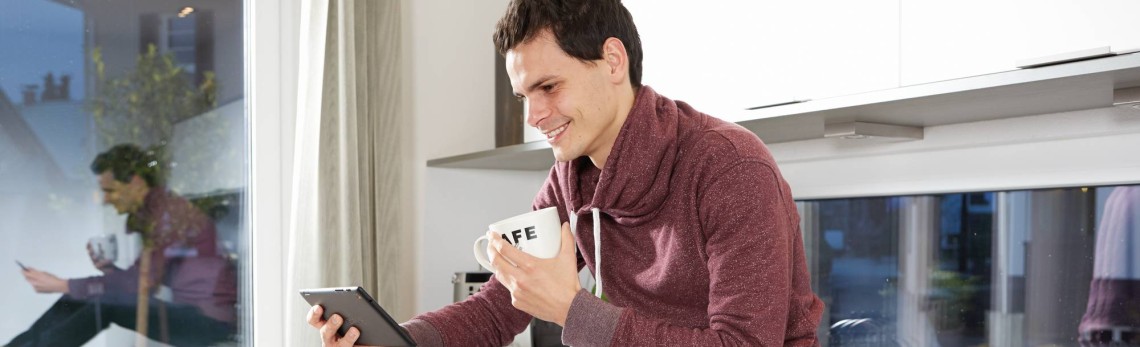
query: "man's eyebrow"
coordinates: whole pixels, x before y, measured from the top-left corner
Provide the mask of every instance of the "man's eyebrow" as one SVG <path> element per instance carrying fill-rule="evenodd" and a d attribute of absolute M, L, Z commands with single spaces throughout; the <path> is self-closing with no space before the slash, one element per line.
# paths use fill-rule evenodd
<path fill-rule="evenodd" d="M 531 84 L 525 89 L 528 93 L 538 88 L 543 84 L 555 78 L 555 75 L 544 75 Z M 515 95 L 517 97 L 524 97 L 520 93 L 516 92 Z"/>

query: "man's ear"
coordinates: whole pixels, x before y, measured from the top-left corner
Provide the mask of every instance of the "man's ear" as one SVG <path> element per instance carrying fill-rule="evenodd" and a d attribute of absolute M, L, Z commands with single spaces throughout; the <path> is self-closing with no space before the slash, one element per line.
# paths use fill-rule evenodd
<path fill-rule="evenodd" d="M 611 82 L 616 83 L 621 83 L 629 78 L 628 74 L 629 70 L 628 61 L 628 55 L 623 42 L 619 39 L 615 37 L 610 37 L 603 43 L 602 52 L 602 57 L 607 67 Z"/>

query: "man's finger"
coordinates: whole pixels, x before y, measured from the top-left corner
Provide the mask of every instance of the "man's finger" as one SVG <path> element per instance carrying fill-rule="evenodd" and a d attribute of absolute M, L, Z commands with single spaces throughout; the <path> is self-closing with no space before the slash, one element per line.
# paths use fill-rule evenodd
<path fill-rule="evenodd" d="M 327 320 L 325 325 L 320 330 L 323 342 L 325 346 L 335 346 L 338 338 L 336 333 L 343 322 L 343 320 L 340 315 L 334 314 Z"/>
<path fill-rule="evenodd" d="M 524 252 L 518 249 L 501 239 L 498 239 L 494 241 L 492 248 L 499 254 L 506 258 L 505 260 L 511 263 L 514 267 L 525 268 L 531 266 L 538 258 Z"/>
<path fill-rule="evenodd" d="M 519 269 L 516 266 L 500 256 L 497 256 L 492 259 L 492 265 L 496 268 L 495 274 L 496 278 L 502 283 L 506 285 L 515 278 L 517 277 Z"/>
<path fill-rule="evenodd" d="M 488 247 L 490 252 L 489 254 L 492 265 L 497 269 L 502 267 L 496 263 L 501 261 L 505 261 L 507 266 L 515 266 L 516 262 L 511 257 L 508 253 L 504 253 L 509 249 L 513 249 L 515 248 L 502 239 L 498 233 L 488 231 L 489 239 Z"/>
<path fill-rule="evenodd" d="M 569 223 L 565 222 L 562 224 L 561 247 L 561 252 L 564 256 L 569 253 L 569 256 L 573 257 L 576 249 L 576 242 L 573 234 L 570 228 Z"/>
<path fill-rule="evenodd" d="M 315 328 L 321 328 L 323 324 L 321 317 L 323 311 L 322 307 L 318 305 L 314 305 L 308 313 L 307 318 L 308 323 Z"/>
<path fill-rule="evenodd" d="M 495 273 L 501 279 L 505 276 L 511 276 L 517 269 L 514 264 L 507 259 L 495 249 L 491 248 L 490 260 L 492 267 L 496 270 Z"/>
<path fill-rule="evenodd" d="M 355 327 L 350 327 L 343 338 L 340 338 L 338 342 L 338 346 L 346 347 L 350 347 L 354 346 L 356 342 L 360 335 L 359 329 Z"/>

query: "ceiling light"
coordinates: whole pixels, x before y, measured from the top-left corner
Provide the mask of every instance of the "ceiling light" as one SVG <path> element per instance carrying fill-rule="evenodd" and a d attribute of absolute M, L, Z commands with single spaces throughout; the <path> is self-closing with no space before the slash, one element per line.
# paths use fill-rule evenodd
<path fill-rule="evenodd" d="M 179 11 L 178 16 L 180 18 L 184 18 L 194 12 L 194 8 L 192 7 L 184 7 Z"/>
<path fill-rule="evenodd" d="M 922 127 L 907 126 L 887 124 L 863 122 L 847 122 L 839 123 L 825 124 L 825 138 L 860 139 L 881 138 L 908 139 L 923 139 L 924 131 Z"/>

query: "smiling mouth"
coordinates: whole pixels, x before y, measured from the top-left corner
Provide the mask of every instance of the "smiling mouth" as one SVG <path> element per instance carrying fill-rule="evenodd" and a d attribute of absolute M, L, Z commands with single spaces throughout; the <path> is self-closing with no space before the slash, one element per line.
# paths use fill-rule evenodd
<path fill-rule="evenodd" d="M 548 139 L 548 141 L 553 141 L 557 139 L 569 126 L 569 122 L 558 127 L 545 132 L 544 133 Z"/>

